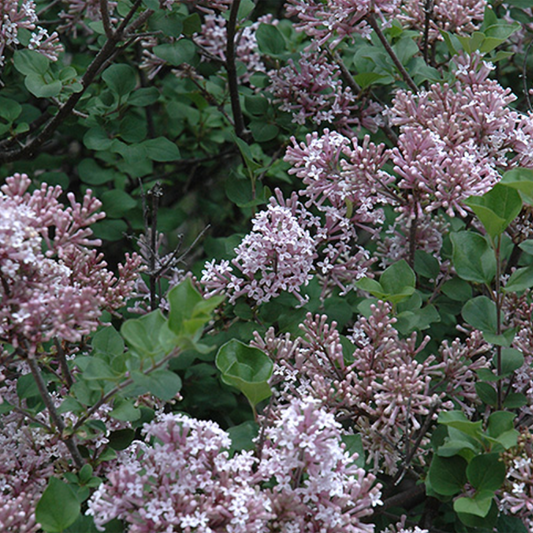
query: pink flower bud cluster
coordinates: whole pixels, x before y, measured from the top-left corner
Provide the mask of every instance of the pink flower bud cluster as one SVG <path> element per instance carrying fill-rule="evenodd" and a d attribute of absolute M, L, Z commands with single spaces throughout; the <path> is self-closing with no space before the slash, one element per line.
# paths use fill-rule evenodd
<path fill-rule="evenodd" d="M 408 193 L 408 210 L 410 214 L 442 208 L 451 216 L 455 214 L 467 215 L 461 201 L 471 195 L 482 195 L 498 182 L 501 170 L 517 164 L 524 164 L 530 161 L 532 121 L 510 108 L 509 104 L 516 99 L 509 89 L 505 89 L 495 81 L 488 79 L 492 66 L 480 60 L 478 56 L 462 56 L 456 59 L 458 66 L 456 74 L 458 81 L 454 84 L 433 84 L 429 90 L 414 94 L 409 91 L 399 91 L 396 95 L 390 114 L 392 124 L 399 126 L 401 132 L 397 148 L 393 150 L 394 169 L 400 178 L 398 186 Z M 514 160 L 508 159 L 514 155 Z"/>
<path fill-rule="evenodd" d="M 64 22 L 61 28 L 63 30 L 67 28 L 72 30 L 76 36 L 76 24 L 82 23 L 85 30 L 92 33 L 92 30 L 83 22 L 87 20 L 97 21 L 102 19 L 101 4 L 100 0 L 63 0 L 63 3 L 66 4 L 65 10 L 61 11 L 60 16 Z M 117 2 L 110 0 L 105 0 L 107 4 L 107 9 L 109 14 L 113 13 L 117 6 Z M 116 22 L 116 18 L 111 18 L 112 22 Z"/>
<path fill-rule="evenodd" d="M 376 115 L 380 113 L 382 107 L 372 102 L 366 102 L 361 106 L 356 102 L 356 98 L 351 89 L 343 86 L 340 69 L 337 64 L 329 60 L 326 53 L 312 50 L 302 53 L 297 65 L 292 59 L 288 60 L 288 65 L 278 70 L 269 70 L 270 84 L 268 90 L 272 92 L 277 103 L 281 103 L 280 109 L 292 114 L 294 123 L 302 125 L 309 121 L 316 125 L 333 124 L 339 132 L 353 133 L 352 126 L 362 126 L 372 131 L 377 131 L 379 119 Z"/>
<path fill-rule="evenodd" d="M 53 61 L 57 60 L 58 55 L 63 49 L 59 42 L 58 34 L 55 32 L 51 35 L 48 34 L 47 30 L 37 25 L 38 19 L 35 9 L 35 2 L 31 0 L 0 0 L 0 65 L 4 65 L 5 53 L 5 48 L 14 48 L 20 44 L 18 34 L 19 30 L 28 30 L 32 33 L 28 47 L 29 49 L 38 51 Z"/>
<path fill-rule="evenodd" d="M 86 193 L 82 204 L 76 202 L 72 194 L 67 194 L 70 205 L 66 207 L 60 203 L 61 188 L 44 186 L 30 194 L 26 192 L 31 182 L 26 175 L 16 174 L 6 180 L 0 194 L 0 335 L 4 341 L 31 351 L 40 343 L 55 337 L 74 342 L 97 328 L 102 309 L 114 310 L 122 306 L 132 289 L 140 262 L 138 255 L 127 256 L 125 264 L 119 266 L 119 279 L 107 270 L 102 254 L 88 248 L 101 243 L 91 238 L 92 232 L 89 226 L 106 215 L 97 212 L 102 204 L 92 197 L 90 190 Z"/>
<path fill-rule="evenodd" d="M 487 0 L 434 0 L 431 4 L 431 14 L 429 18 L 429 37 L 430 41 L 442 40 L 440 29 L 454 34 L 467 35 L 477 30 L 484 16 L 484 11 L 487 5 Z M 427 3 L 416 0 L 403 0 L 401 9 L 396 18 L 409 27 L 423 31 L 426 23 L 426 9 Z"/>
<path fill-rule="evenodd" d="M 163 414 L 144 428 L 145 442 L 134 442 L 120 457 L 116 468 L 109 473 L 107 483 L 100 486 L 90 499 L 88 512 L 102 531 L 105 524 L 115 517 L 127 523 L 128 533 L 154 533 L 172 531 L 209 531 L 215 533 L 238 533 L 280 531 L 345 531 L 349 533 L 372 533 L 375 526 L 362 523 L 361 518 L 372 514 L 372 507 L 379 503 L 379 486 L 374 486 L 375 478 L 354 464 L 358 456 L 348 454 L 341 442 L 342 427 L 314 401 L 297 399 L 276 411 L 274 425 L 265 428 L 261 462 L 249 452 L 235 453 L 231 458 L 227 450 L 232 445 L 228 435 L 213 422 L 195 420 L 179 414 Z"/>
<path fill-rule="evenodd" d="M 368 36 L 371 29 L 364 19 L 367 15 L 375 13 L 382 17 L 387 16 L 391 17 L 399 12 L 400 0 L 290 0 L 287 4 L 287 17 L 297 17 L 300 21 L 294 26 L 297 30 L 303 32 L 310 37 L 315 38 L 318 45 L 322 47 L 331 37 L 335 37 L 329 46 L 334 47 L 345 38 L 349 38 L 356 33 Z"/>

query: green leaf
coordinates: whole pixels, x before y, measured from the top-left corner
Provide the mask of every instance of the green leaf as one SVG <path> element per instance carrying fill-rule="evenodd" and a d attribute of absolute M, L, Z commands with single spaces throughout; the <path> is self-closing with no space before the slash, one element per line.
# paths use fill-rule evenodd
<path fill-rule="evenodd" d="M 270 56 L 275 57 L 285 52 L 286 48 L 285 38 L 276 26 L 261 23 L 258 28 L 255 35 L 256 37 L 259 50 L 264 54 Z"/>
<path fill-rule="evenodd" d="M 510 409 L 515 409 L 520 408 L 527 405 L 528 401 L 527 397 L 523 394 L 519 393 L 509 393 L 505 399 L 503 403 L 503 407 Z"/>
<path fill-rule="evenodd" d="M 49 98 L 54 97 L 60 94 L 62 88 L 62 84 L 60 80 L 48 80 L 42 75 L 33 73 L 26 76 L 25 83 L 26 88 L 35 96 L 39 98 Z"/>
<path fill-rule="evenodd" d="M 158 398 L 167 402 L 175 398 L 178 392 L 181 390 L 182 384 L 181 378 L 175 373 L 171 371 L 163 369 L 158 369 L 148 374 L 144 374 L 133 370 L 131 374 L 135 384 L 145 389 Z"/>
<path fill-rule="evenodd" d="M 481 222 L 489 234 L 493 239 L 502 234 L 508 226 L 518 215 L 522 208 L 522 200 L 519 193 L 514 188 L 500 184 L 496 184 L 493 188 L 482 196 L 471 196 L 465 202 L 474 212 Z"/>
<path fill-rule="evenodd" d="M 275 139 L 278 134 L 280 130 L 279 127 L 274 124 L 265 123 L 264 120 L 252 120 L 249 125 L 249 127 L 252 133 L 253 137 L 256 142 L 267 142 Z"/>
<path fill-rule="evenodd" d="M 520 249 L 521 249 L 525 252 L 530 255 L 533 255 L 533 239 L 529 239 L 529 240 L 524 241 L 518 245 Z"/>
<path fill-rule="evenodd" d="M 101 197 L 103 205 L 103 209 L 109 218 L 120 218 L 137 206 L 136 200 L 123 190 L 113 189 L 104 192 Z"/>
<path fill-rule="evenodd" d="M 517 292 L 522 291 L 522 290 L 533 287 L 533 265 L 518 269 L 514 272 L 512 274 L 505 285 L 503 289 L 504 293 Z"/>
<path fill-rule="evenodd" d="M 81 180 L 85 183 L 91 185 L 101 185 L 113 181 L 117 175 L 116 172 L 110 169 L 105 169 L 99 166 L 95 160 L 86 158 L 81 161 L 78 166 L 78 173 Z M 105 139 L 109 140 L 106 135 Z"/>
<path fill-rule="evenodd" d="M 487 284 L 491 283 L 496 274 L 496 262 L 494 254 L 486 239 L 479 234 L 467 231 L 462 231 L 457 233 L 451 233 L 450 238 L 452 242 L 453 249 L 452 258 L 454 266 L 459 277 L 467 281 Z"/>
<path fill-rule="evenodd" d="M 179 150 L 175 143 L 164 137 L 158 137 L 156 138 L 147 140 L 140 144 L 146 151 L 146 154 L 151 160 L 159 162 L 167 162 L 179 160 L 181 155 Z"/>
<path fill-rule="evenodd" d="M 124 342 L 121 336 L 113 326 L 108 326 L 101 329 L 93 336 L 91 344 L 94 349 L 105 354 L 115 355 L 121 355 L 124 351 Z"/>
<path fill-rule="evenodd" d="M 498 411 L 493 413 L 489 416 L 487 430 L 488 435 L 495 438 L 506 432 L 514 429 L 514 420 L 517 416 L 515 414 L 505 411 Z"/>
<path fill-rule="evenodd" d="M 271 395 L 271 391 L 268 381 L 272 375 L 273 365 L 272 361 L 260 350 L 246 345 L 237 340 L 233 339 L 221 347 L 218 352 L 216 358 L 216 365 L 223 375 L 221 377 L 223 382 L 236 388 L 242 392 L 247 398 L 253 407 L 257 404 Z"/>
<path fill-rule="evenodd" d="M 475 384 L 475 388 L 479 398 L 481 399 L 481 401 L 490 406 L 495 406 L 497 403 L 497 393 L 495 389 L 488 383 L 483 382 L 479 382 Z"/>
<path fill-rule="evenodd" d="M 69 526 L 75 522 L 79 515 L 81 509 L 80 504 L 73 489 L 67 484 L 55 477 L 51 477 L 44 492 L 36 506 L 35 515 L 36 520 L 41 526 L 44 531 L 48 533 L 60 533 Z"/>
<path fill-rule="evenodd" d="M 153 48 L 153 52 L 156 56 L 174 66 L 178 66 L 184 63 L 190 63 L 194 57 L 195 51 L 195 45 L 190 41 L 186 39 L 181 39 L 173 43 L 170 43 L 158 45 Z"/>
<path fill-rule="evenodd" d="M 134 106 L 141 107 L 148 106 L 154 104 L 158 100 L 160 95 L 159 90 L 155 87 L 150 87 L 146 88 L 140 88 L 136 90 L 132 93 L 128 99 L 128 104 Z"/>
<path fill-rule="evenodd" d="M 448 411 L 446 412 L 441 412 L 438 418 L 438 422 L 451 428 L 459 430 L 467 435 L 479 440 L 482 436 L 482 421 L 474 422 L 469 421 L 461 411 Z"/>
<path fill-rule="evenodd" d="M 134 404 L 135 400 L 125 400 L 121 401 L 116 401 L 113 410 L 108 414 L 112 417 L 118 420 L 128 422 L 132 422 L 139 419 L 141 415 L 140 409 L 136 408 Z"/>
<path fill-rule="evenodd" d="M 462 307 L 462 315 L 464 320 L 473 327 L 482 331 L 494 334 L 497 332 L 497 311 L 496 304 L 486 296 L 479 296 L 469 301 Z"/>
<path fill-rule="evenodd" d="M 120 375 L 111 368 L 106 362 L 99 358 L 93 357 L 89 362 L 83 372 L 83 379 L 88 380 L 103 380 L 116 381 Z"/>
<path fill-rule="evenodd" d="M 14 66 L 17 71 L 26 76 L 33 74 L 42 75 L 46 73 L 49 69 L 50 61 L 42 54 L 32 50 L 24 49 L 24 50 L 15 50 L 13 57 Z"/>
<path fill-rule="evenodd" d="M 236 426 L 231 427 L 227 430 L 232 442 L 231 448 L 236 451 L 240 451 L 245 450 L 250 451 L 255 449 L 254 439 L 258 436 L 259 426 L 254 420 L 248 420 Z"/>
<path fill-rule="evenodd" d="M 245 96 L 245 107 L 248 112 L 253 115 L 263 116 L 267 113 L 269 106 L 269 102 L 265 97 L 257 95 L 251 96 Z"/>
<path fill-rule="evenodd" d="M 521 168 L 516 168 L 504 173 L 499 183 L 516 189 L 520 192 L 526 195 L 526 196 L 530 202 L 533 197 L 533 169 Z"/>
<path fill-rule="evenodd" d="M 144 358 L 152 358 L 162 354 L 164 351 L 159 341 L 159 336 L 162 326 L 167 323 L 160 310 L 156 310 L 137 319 L 132 319 L 125 321 L 121 328 L 121 333 L 129 347 Z"/>
<path fill-rule="evenodd" d="M 511 348 L 505 348 L 501 350 L 501 376 L 508 376 L 518 369 L 523 366 L 524 362 L 524 355 L 519 351 L 515 349 Z M 495 368 L 497 368 L 497 355 L 495 354 L 493 358 L 493 363 Z"/>
<path fill-rule="evenodd" d="M 464 280 L 457 277 L 455 277 L 443 284 L 441 289 L 443 293 L 451 299 L 458 302 L 466 301 L 472 298 L 472 288 L 470 284 Z"/>
<path fill-rule="evenodd" d="M 102 74 L 102 78 L 110 89 L 117 95 L 120 97 L 124 96 L 132 92 L 135 88 L 137 83 L 135 70 L 129 65 L 120 63 L 112 65 L 105 70 Z"/>
<path fill-rule="evenodd" d="M 360 434 L 348 434 L 346 435 L 342 435 L 341 439 L 343 444 L 345 445 L 345 452 L 349 454 L 353 458 L 354 455 L 357 454 L 357 458 L 355 459 L 355 463 L 358 467 L 363 468 L 365 467 L 365 454 L 361 436 Z"/>
<path fill-rule="evenodd" d="M 380 283 L 384 290 L 388 294 L 401 294 L 406 292 L 405 289 L 410 288 L 414 289 L 416 282 L 416 277 L 414 272 L 405 260 L 400 260 L 387 268 L 382 274 L 380 278 Z"/>
<path fill-rule="evenodd" d="M 461 497 L 454 501 L 453 507 L 456 512 L 470 514 L 484 518 L 489 514 L 494 496 L 494 492 L 489 490 L 484 490 L 471 497 Z"/>
<path fill-rule="evenodd" d="M 381 74 L 374 72 L 368 72 L 364 73 L 361 73 L 354 76 L 355 81 L 361 88 L 363 90 L 370 86 L 375 82 L 381 79 L 387 77 Z"/>
<path fill-rule="evenodd" d="M 363 277 L 354 284 L 359 289 L 368 292 L 377 298 L 381 299 L 385 298 L 386 292 L 385 291 L 379 282 L 373 279 L 367 277 Z"/>
<path fill-rule="evenodd" d="M 432 255 L 425 252 L 421 250 L 416 250 L 415 253 L 414 269 L 416 273 L 426 278 L 435 280 L 440 272 L 440 265 L 438 260 Z"/>
<path fill-rule="evenodd" d="M 452 496 L 462 491 L 466 482 L 466 470 L 467 464 L 466 460 L 459 456 L 447 457 L 441 457 L 434 454 L 428 473 L 428 478 L 431 488 L 439 494 L 446 496 Z"/>
<path fill-rule="evenodd" d="M 18 118 L 22 111 L 22 107 L 19 103 L 14 100 L 2 97 L 0 97 L 0 116 L 9 122 L 13 122 Z"/>
<path fill-rule="evenodd" d="M 84 136 L 84 143 L 87 148 L 91 150 L 95 150 L 100 151 L 106 150 L 110 148 L 113 142 L 108 136 L 104 129 L 100 127 L 95 127 L 88 130 Z"/>
<path fill-rule="evenodd" d="M 505 480 L 506 470 L 504 463 L 500 461 L 498 453 L 486 453 L 474 457 L 470 462 L 466 470 L 467 478 L 471 485 L 479 491 L 485 490 L 494 492 L 499 489 Z"/>

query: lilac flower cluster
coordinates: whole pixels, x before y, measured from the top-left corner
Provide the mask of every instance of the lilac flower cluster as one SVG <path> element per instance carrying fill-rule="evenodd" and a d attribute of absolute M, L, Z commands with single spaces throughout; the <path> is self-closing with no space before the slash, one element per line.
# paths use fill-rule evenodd
<path fill-rule="evenodd" d="M 352 132 L 352 126 L 362 126 L 372 131 L 376 131 L 381 107 L 373 102 L 366 102 L 362 106 L 357 103 L 356 97 L 349 87 L 344 87 L 339 66 L 329 60 L 325 51 L 310 50 L 303 53 L 297 64 L 290 58 L 287 65 L 278 70 L 269 70 L 270 84 L 268 89 L 273 95 L 276 103 L 281 103 L 280 109 L 292 114 L 294 123 L 302 125 L 308 120 L 319 126 L 323 124 L 334 124 L 338 131 L 348 134 Z"/>
<path fill-rule="evenodd" d="M 529 531 L 533 530 L 533 456 L 532 452 L 533 436 L 528 430 L 522 432 L 518 439 L 518 445 L 506 454 L 507 471 L 505 484 L 500 496 L 500 509 L 506 513 L 520 517 Z"/>
<path fill-rule="evenodd" d="M 37 25 L 38 19 L 35 9 L 35 2 L 32 0 L 1 0 L 0 5 L 0 65 L 4 64 L 6 48 L 14 48 L 20 44 L 18 34 L 19 30 L 27 30 L 31 32 L 30 42 L 28 46 L 29 49 L 38 51 L 53 61 L 57 60 L 58 55 L 63 49 L 59 42 L 58 34 L 55 32 L 50 36 L 47 30 Z"/>
<path fill-rule="evenodd" d="M 86 20 L 97 21 L 102 19 L 101 3 L 100 0 L 62 0 L 66 5 L 64 10 L 59 13 L 63 23 L 60 30 L 70 29 L 76 36 L 76 25 L 81 22 L 86 31 L 92 33 L 92 29 L 83 22 Z M 111 15 L 111 21 L 116 23 L 116 19 L 112 15 L 117 6 L 117 1 L 106 0 L 108 13 Z"/>
<path fill-rule="evenodd" d="M 382 17 L 391 16 L 397 13 L 401 0 L 362 0 L 355 2 L 351 0 L 289 0 L 287 7 L 287 15 L 297 17 L 300 21 L 295 25 L 296 29 L 315 39 L 316 43 L 320 46 L 324 45 L 330 38 L 335 37 L 329 46 L 334 47 L 344 39 L 349 38 L 356 33 L 368 36 L 370 32 L 370 26 L 363 20 L 367 15 L 375 13 Z"/>
<path fill-rule="evenodd" d="M 235 249 L 236 257 L 232 262 L 244 277 L 234 276 L 232 267 L 227 260 L 218 264 L 214 261 L 207 263 L 201 281 L 207 290 L 207 296 L 224 292 L 228 292 L 232 303 L 240 296 L 245 295 L 259 303 L 267 301 L 285 291 L 293 293 L 303 304 L 304 300 L 300 293 L 300 287 L 307 285 L 312 277 L 311 272 L 316 254 L 315 243 L 309 231 L 313 220 L 294 196 L 292 200 L 285 203 L 281 197 L 277 200 L 272 198 L 267 210 L 261 212 L 254 218 L 252 232 L 245 237 L 239 246 Z"/>
<path fill-rule="evenodd" d="M 398 186 L 407 193 L 408 201 L 404 207 L 410 215 L 421 214 L 423 210 L 430 211 L 442 207 L 451 217 L 455 214 L 467 215 L 461 201 L 471 195 L 481 195 L 488 191 L 500 178 L 499 170 L 515 165 L 530 166 L 531 120 L 510 109 L 509 104 L 517 98 L 493 80 L 487 78 L 493 67 L 476 56 L 463 56 L 455 60 L 458 66 L 456 73 L 458 81 L 454 84 L 432 85 L 428 91 L 421 91 L 416 95 L 409 91 L 399 91 L 390 110 L 391 123 L 400 127 L 401 134 L 392 155 L 395 171 L 400 178 Z"/>
<path fill-rule="evenodd" d="M 90 499 L 88 512 L 100 529 L 113 518 L 119 518 L 126 522 L 129 533 L 155 533 L 173 530 L 221 533 L 237 533 L 279 531 L 310 531 L 365 533 L 373 533 L 373 525 L 362 523 L 361 518 L 370 515 L 374 506 L 380 503 L 379 485 L 375 485 L 375 478 L 354 464 L 358 456 L 347 454 L 341 441 L 341 426 L 314 401 L 296 399 L 275 413 L 276 422 L 265 429 L 261 461 L 248 452 L 237 453 L 231 457 L 228 452 L 231 442 L 227 434 L 214 423 L 192 419 L 180 414 L 163 414 L 144 428 L 145 442 L 135 442 L 120 457 L 116 468 L 109 473 L 107 483 L 100 486 Z"/>
<path fill-rule="evenodd" d="M 442 40 L 440 29 L 454 34 L 467 35 L 478 29 L 479 24 L 483 19 L 487 1 L 483 0 L 434 0 L 431 4 L 431 15 L 429 19 L 429 41 Z M 426 10 L 427 3 L 416 0 L 403 0 L 401 8 L 396 18 L 407 26 L 422 31 L 425 27 L 427 17 Z"/>
<path fill-rule="evenodd" d="M 0 194 L 0 335 L 5 342 L 33 351 L 39 343 L 55 337 L 74 342 L 97 328 L 99 317 L 103 309 L 113 310 L 122 306 L 133 287 L 140 261 L 138 255 L 127 256 L 125 264 L 119 266 L 119 279 L 107 270 L 102 255 L 89 248 L 100 244 L 98 240 L 91 239 L 92 232 L 89 226 L 106 215 L 97 212 L 102 204 L 87 191 L 82 204 L 77 203 L 72 194 L 68 193 L 69 207 L 60 204 L 61 188 L 43 186 L 32 193 L 26 192 L 31 182 L 26 175 L 16 174 L 6 180 Z"/>

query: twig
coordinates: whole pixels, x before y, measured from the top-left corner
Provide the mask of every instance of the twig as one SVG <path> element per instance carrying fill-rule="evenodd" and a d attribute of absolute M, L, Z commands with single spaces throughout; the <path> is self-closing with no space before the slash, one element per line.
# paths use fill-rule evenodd
<path fill-rule="evenodd" d="M 533 39 L 527 47 L 525 52 L 522 70 L 523 86 L 523 91 L 525 95 L 529 110 L 533 112 L 533 107 L 531 101 L 527 84 L 527 61 L 530 50 L 533 45 Z"/>
<path fill-rule="evenodd" d="M 84 461 L 76 444 L 74 435 L 69 436 L 65 435 L 65 426 L 63 420 L 57 411 L 51 398 L 44 380 L 41 373 L 40 368 L 34 356 L 30 355 L 27 355 L 26 359 L 30 367 L 31 372 L 37 385 L 40 395 L 49 413 L 51 419 L 60 434 L 60 437 L 65 444 L 71 455 L 77 468 L 80 469 L 84 466 Z"/>
<path fill-rule="evenodd" d="M 12 406 L 13 410 L 27 418 L 34 423 L 39 425 L 45 429 L 50 433 L 53 433 L 53 429 L 52 427 L 41 420 L 38 419 L 24 409 L 17 406 Z"/>
<path fill-rule="evenodd" d="M 74 433 L 104 404 L 112 398 L 116 394 L 125 388 L 134 383 L 133 378 L 128 378 L 112 389 L 98 400 L 83 416 L 79 418 L 75 425 L 73 426 L 72 431 Z M 176 357 L 180 352 L 180 348 L 175 348 L 174 350 L 164 357 L 158 362 L 153 364 L 149 369 L 144 372 L 145 375 L 148 375 L 162 366 L 174 357 Z"/>
<path fill-rule="evenodd" d="M 30 157 L 34 156 L 37 149 L 52 136 L 57 129 L 73 111 L 76 105 L 108 59 L 113 55 L 118 44 L 126 34 L 134 31 L 148 20 L 148 19 L 154 12 L 151 10 L 144 11 L 136 20 L 129 24 L 133 16 L 142 2 L 142 0 L 137 0 L 111 38 L 108 39 L 100 51 L 89 66 L 81 79 L 82 90 L 71 95 L 64 105 L 60 107 L 57 113 L 46 125 L 41 132 L 24 146 L 17 149 L 0 152 L 0 163 L 12 162 L 25 157 Z"/>
<path fill-rule="evenodd" d="M 426 0 L 424 9 L 425 15 L 424 29 L 423 46 L 423 56 L 426 63 L 428 62 L 428 54 L 429 32 L 429 28 L 433 11 L 434 3 L 433 5 L 433 0 Z"/>
<path fill-rule="evenodd" d="M 100 0 L 100 11 L 103 25 L 105 33 L 108 38 L 113 38 L 114 32 L 112 28 L 110 19 L 109 12 L 108 0 Z"/>
<path fill-rule="evenodd" d="M 240 0 L 234 0 L 231 9 L 227 29 L 226 60 L 226 69 L 228 77 L 228 85 L 236 135 L 240 138 L 245 139 L 245 129 L 244 120 L 240 104 L 238 86 L 237 74 L 235 60 L 235 42 L 237 19 L 238 12 L 240 5 Z"/>
<path fill-rule="evenodd" d="M 369 13 L 365 19 L 375 32 L 378 37 L 397 68 L 405 81 L 409 87 L 414 93 L 418 93 L 418 88 L 410 76 L 407 72 L 394 51 L 388 42 L 385 36 L 381 30 L 373 14 Z"/>
<path fill-rule="evenodd" d="M 60 342 L 56 338 L 54 341 L 56 347 L 58 360 L 60 365 L 62 374 L 68 388 L 70 389 L 74 382 L 74 380 L 66 359 L 66 355 Z"/>

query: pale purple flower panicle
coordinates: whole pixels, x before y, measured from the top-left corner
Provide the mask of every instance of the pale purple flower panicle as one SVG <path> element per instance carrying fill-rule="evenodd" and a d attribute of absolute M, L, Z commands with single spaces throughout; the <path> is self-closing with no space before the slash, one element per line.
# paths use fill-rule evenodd
<path fill-rule="evenodd" d="M 162 414 L 153 422 L 145 426 L 146 443 L 154 439 L 153 446 L 137 441 L 120 455 L 117 468 L 109 473 L 107 483 L 100 486 L 90 499 L 88 514 L 92 515 L 98 528 L 103 532 L 103 525 L 116 517 L 126 522 L 129 533 L 165 533 L 169 531 L 200 531 L 216 533 L 233 533 L 266 532 L 265 522 L 271 516 L 269 498 L 255 487 L 253 467 L 257 460 L 248 451 L 230 457 L 227 449 L 232 445 L 228 435 L 215 422 L 195 420 L 180 414 Z"/>
<path fill-rule="evenodd" d="M 370 32 L 370 26 L 364 21 L 364 17 L 371 13 L 375 13 L 382 17 L 397 14 L 401 0 L 289 0 L 287 7 L 287 16 L 298 16 L 299 22 L 294 26 L 298 31 L 302 31 L 307 35 L 316 39 L 318 45 L 322 46 L 332 37 L 331 47 L 335 46 L 345 38 L 349 38 L 356 33 L 368 36 Z"/>
<path fill-rule="evenodd" d="M 311 272 L 316 254 L 315 243 L 309 231 L 309 215 L 295 197 L 285 203 L 280 195 L 278 199 L 272 198 L 269 206 L 254 217 L 252 232 L 246 236 L 235 250 L 237 256 L 232 261 L 233 266 L 241 273 L 239 277 L 233 274 L 233 268 L 228 261 L 206 263 L 201 281 L 208 292 L 207 296 L 224 292 L 228 294 L 232 303 L 240 296 L 245 295 L 259 303 L 267 301 L 285 291 L 294 294 L 303 304 L 304 300 L 300 293 L 300 288 L 307 285 L 312 277 Z"/>
<path fill-rule="evenodd" d="M 442 40 L 440 30 L 444 30 L 454 34 L 467 35 L 477 30 L 484 16 L 484 11 L 487 5 L 487 0 L 433 0 L 431 7 L 431 15 L 429 19 L 429 41 Z M 423 31 L 427 20 L 426 9 L 426 2 L 418 0 L 403 0 L 402 7 L 396 18 L 407 26 Z"/>
<path fill-rule="evenodd" d="M 524 159 L 521 153 L 528 150 L 523 129 L 530 126 L 508 105 L 517 98 L 493 80 L 487 79 L 492 67 L 477 55 L 469 56 L 462 55 L 454 59 L 458 66 L 456 73 L 458 81 L 454 84 L 434 84 L 427 90 L 414 94 L 409 91 L 398 91 L 392 108 L 389 113 L 392 125 L 401 126 L 398 147 L 393 150 L 394 169 L 400 178 L 398 186 L 408 193 L 408 210 L 410 215 L 422 214 L 422 210 L 430 211 L 442 207 L 452 217 L 456 212 L 462 216 L 466 214 L 462 201 L 471 195 L 481 195 L 491 189 L 500 178 L 500 171 L 516 164 L 508 156 L 517 153 L 516 160 Z"/>
<path fill-rule="evenodd" d="M 4 53 L 6 48 L 13 48 L 20 44 L 18 37 L 18 31 L 22 29 L 28 30 L 32 32 L 28 48 L 40 52 L 51 60 L 56 61 L 59 54 L 63 49 L 59 42 L 58 34 L 55 32 L 51 35 L 48 34 L 47 30 L 37 25 L 38 19 L 35 9 L 35 2 L 32 0 L 2 0 L 0 3 L 0 65 L 4 64 Z"/>
<path fill-rule="evenodd" d="M 99 240 L 91 239 L 92 232 L 89 226 L 104 216 L 99 210 L 101 203 L 87 191 L 82 204 L 77 203 L 71 193 L 67 194 L 70 205 L 66 208 L 57 200 L 62 192 L 60 187 L 43 186 L 31 194 L 26 191 L 31 182 L 26 175 L 16 174 L 6 180 L 0 194 L 0 336 L 15 346 L 23 345 L 33 350 L 40 343 L 55 337 L 74 342 L 97 328 L 102 309 L 114 310 L 122 306 L 132 289 L 140 263 L 138 255 L 127 256 L 125 265 L 119 265 L 120 279 L 115 278 L 107 268 L 102 255 L 88 248 L 100 244 Z"/>
<path fill-rule="evenodd" d="M 275 523 L 283 532 L 323 532 L 372 533 L 375 525 L 364 523 L 361 519 L 372 514 L 374 507 L 380 504 L 380 485 L 375 483 L 375 477 L 356 466 L 357 454 L 348 454 L 341 441 L 342 427 L 335 419 L 333 414 L 327 412 L 317 400 L 310 398 L 294 399 L 276 413 L 274 425 L 266 429 L 262 457 L 257 474 L 265 480 L 274 479 L 277 484 L 271 489 L 272 509 L 276 516 Z"/>
<path fill-rule="evenodd" d="M 273 93 L 276 102 L 281 104 L 280 109 L 292 114 L 294 123 L 304 125 L 308 120 L 317 125 L 328 124 L 334 124 L 337 130 L 349 134 L 354 126 L 363 126 L 372 131 L 377 130 L 379 120 L 376 116 L 381 112 L 381 107 L 377 104 L 367 101 L 363 107 L 358 104 L 355 96 L 349 87 L 344 87 L 341 78 L 341 71 L 337 64 L 329 60 L 326 53 L 312 49 L 302 54 L 297 64 L 292 59 L 288 60 L 288 65 L 278 70 L 272 70 L 268 72 L 271 82 L 268 90 Z"/>

